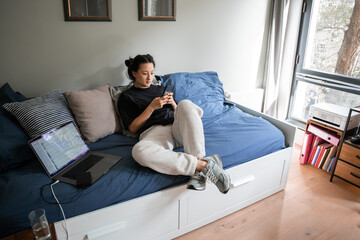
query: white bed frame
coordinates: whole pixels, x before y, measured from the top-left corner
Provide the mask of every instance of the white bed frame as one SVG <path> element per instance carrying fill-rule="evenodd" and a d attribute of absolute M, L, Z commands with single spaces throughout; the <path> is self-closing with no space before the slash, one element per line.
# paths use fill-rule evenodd
<path fill-rule="evenodd" d="M 284 133 L 287 148 L 237 166 L 227 169 L 232 181 L 232 186 L 228 194 L 221 194 L 213 184 L 207 184 L 206 191 L 199 191 L 187 190 L 184 184 L 174 187 L 91 212 L 68 219 L 67 224 L 71 240 L 84 239 L 171 239 L 184 234 L 248 206 L 273 194 L 284 189 L 286 185 L 292 154 L 296 127 L 245 107 L 237 105 L 241 110 L 255 116 L 260 116 L 273 124 Z M 59 240 L 66 239 L 66 233 L 64 227 L 64 221 L 55 222 L 55 229 Z"/>

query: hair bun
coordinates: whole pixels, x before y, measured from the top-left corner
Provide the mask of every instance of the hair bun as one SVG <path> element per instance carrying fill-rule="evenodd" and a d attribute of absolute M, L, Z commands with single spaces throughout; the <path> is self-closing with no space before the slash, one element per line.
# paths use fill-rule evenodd
<path fill-rule="evenodd" d="M 125 60 L 125 64 L 128 68 L 129 67 L 133 64 L 134 60 L 133 58 L 128 58 L 130 59 Z"/>

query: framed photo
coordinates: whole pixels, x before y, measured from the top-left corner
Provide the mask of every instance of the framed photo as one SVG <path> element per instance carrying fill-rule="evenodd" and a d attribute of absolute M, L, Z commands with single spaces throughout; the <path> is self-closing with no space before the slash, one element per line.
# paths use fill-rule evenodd
<path fill-rule="evenodd" d="M 111 21 L 111 0 L 63 0 L 64 4 L 65 21 Z"/>
<path fill-rule="evenodd" d="M 138 0 L 139 20 L 140 21 L 176 21 L 175 16 L 176 0 Z"/>

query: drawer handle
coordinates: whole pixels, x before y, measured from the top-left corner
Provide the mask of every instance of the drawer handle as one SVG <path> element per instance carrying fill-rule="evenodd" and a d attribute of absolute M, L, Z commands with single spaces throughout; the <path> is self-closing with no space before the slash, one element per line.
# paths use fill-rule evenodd
<path fill-rule="evenodd" d="M 114 224 L 108 226 L 100 227 L 96 229 L 91 231 L 85 235 L 84 239 L 91 240 L 96 239 L 103 236 L 113 232 L 117 231 L 126 227 L 126 223 L 125 221 L 121 221 Z"/>
<path fill-rule="evenodd" d="M 254 175 L 250 175 L 248 176 L 237 180 L 233 180 L 231 183 L 231 187 L 234 188 L 238 187 L 254 180 L 255 180 L 255 176 Z"/>
<path fill-rule="evenodd" d="M 355 177 L 360 179 L 360 176 L 356 174 L 355 174 L 352 172 L 350 172 L 351 175 Z"/>
<path fill-rule="evenodd" d="M 360 159 L 360 156 L 358 155 L 356 155 L 356 158 Z"/>

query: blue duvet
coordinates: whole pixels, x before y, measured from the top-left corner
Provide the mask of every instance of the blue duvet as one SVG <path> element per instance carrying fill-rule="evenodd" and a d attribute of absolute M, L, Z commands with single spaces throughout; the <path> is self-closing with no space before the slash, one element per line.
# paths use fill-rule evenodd
<path fill-rule="evenodd" d="M 221 156 L 225 169 L 257 158 L 284 148 L 284 137 L 281 131 L 262 118 L 250 116 L 232 105 L 225 102 L 222 84 L 215 72 L 205 72 L 203 73 L 179 73 L 166 75 L 161 77 L 163 84 L 175 84 L 174 95 L 177 102 L 183 99 L 189 99 L 198 105 L 204 110 L 203 121 L 207 156 L 217 153 Z M 132 147 L 139 140 L 118 134 L 113 134 L 102 139 L 95 143 L 89 145 L 90 149 L 98 151 L 122 156 L 122 160 L 115 165 L 109 172 L 89 188 L 84 190 L 64 183 L 59 183 L 54 186 L 55 193 L 62 205 L 67 218 L 82 214 L 151 193 L 186 182 L 188 177 L 161 174 L 137 164 L 131 156 Z M 0 238 L 30 227 L 29 221 L 27 216 L 30 211 L 37 208 L 45 208 L 49 222 L 55 222 L 63 219 L 59 208 L 55 203 L 49 187 L 50 179 L 34 156 L 34 160 L 19 168 L 5 173 L 0 174 Z"/>

